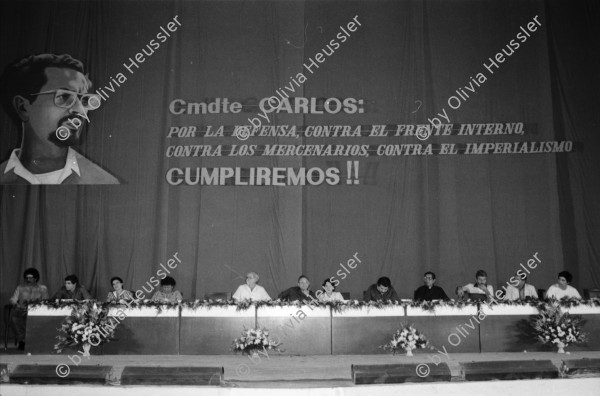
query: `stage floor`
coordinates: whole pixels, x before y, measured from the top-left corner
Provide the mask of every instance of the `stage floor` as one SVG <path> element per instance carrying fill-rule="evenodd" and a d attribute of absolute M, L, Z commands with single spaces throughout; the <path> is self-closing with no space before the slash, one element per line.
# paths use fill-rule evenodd
<path fill-rule="evenodd" d="M 286 356 L 271 353 L 267 356 L 262 355 L 258 358 L 251 359 L 241 355 L 219 355 L 211 356 L 169 355 L 165 356 L 157 355 L 92 355 L 90 359 L 82 358 L 80 365 L 106 365 L 114 367 L 110 374 L 111 382 L 118 386 L 124 366 L 159 366 L 163 367 L 186 366 L 190 367 L 205 366 L 224 366 L 224 386 L 272 388 L 287 387 L 337 387 L 354 386 L 351 379 L 351 365 L 415 363 L 427 363 L 430 367 L 435 366 L 429 358 L 430 354 L 420 352 L 411 357 L 400 355 L 352 355 Z M 484 361 L 535 360 L 549 360 L 558 368 L 564 360 L 570 360 L 586 358 L 600 358 L 600 351 L 561 354 L 546 352 L 524 353 L 449 353 L 447 357 L 436 353 L 449 366 L 453 382 L 463 381 L 460 363 Z M 74 363 L 70 361 L 66 355 L 41 355 L 1 354 L 0 363 L 7 364 L 10 372 L 19 364 L 43 364 L 50 365 L 67 364 L 72 367 Z"/>
<path fill-rule="evenodd" d="M 91 356 L 89 360 L 84 357 L 80 365 L 112 365 L 112 370 L 108 376 L 110 385 L 34 385 L 0 384 L 0 395 L 5 396 L 39 395 L 44 396 L 62 396 L 66 394 L 80 394 L 88 396 L 106 396 L 107 392 L 112 396 L 127 396 L 131 395 L 160 396 L 171 394 L 182 396 L 279 396 L 368 396 L 375 394 L 382 396 L 424 396 L 433 395 L 456 396 L 472 395 L 499 396 L 521 395 L 536 396 L 562 396 L 576 392 L 578 396 L 598 396 L 600 387 L 600 377 L 584 378 L 477 381 L 465 381 L 461 373 L 460 362 L 524 360 L 549 360 L 558 368 L 564 360 L 588 358 L 600 358 L 600 352 L 574 352 L 569 354 L 545 353 L 526 353 L 449 354 L 448 359 L 444 359 L 451 371 L 451 381 L 414 383 L 362 385 L 354 385 L 351 379 L 351 364 L 364 364 L 431 363 L 427 354 L 419 353 L 413 357 L 386 355 L 283 356 L 275 354 L 252 361 L 247 357 L 239 355 L 202 356 L 118 355 Z M 177 386 L 170 384 L 147 386 L 120 385 L 120 377 L 125 366 L 160 366 L 164 367 L 185 366 L 224 366 L 224 380 L 221 386 Z M 0 362 L 7 364 L 10 372 L 19 364 L 72 364 L 65 355 L 42 355 L 2 354 Z"/>

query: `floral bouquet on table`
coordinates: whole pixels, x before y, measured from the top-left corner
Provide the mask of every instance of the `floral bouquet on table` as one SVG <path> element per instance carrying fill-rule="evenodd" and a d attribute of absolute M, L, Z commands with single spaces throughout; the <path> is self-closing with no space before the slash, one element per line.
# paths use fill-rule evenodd
<path fill-rule="evenodd" d="M 544 307 L 540 308 L 540 314 L 533 319 L 532 325 L 539 341 L 545 344 L 550 343 L 556 344 L 558 348 L 558 353 L 564 353 L 564 348 L 571 343 L 579 343 L 587 341 L 587 334 L 580 331 L 583 324 L 583 319 L 579 316 L 572 316 L 567 312 L 562 312 L 559 304 L 548 304 Z"/>
<path fill-rule="evenodd" d="M 429 346 L 429 342 L 424 335 L 411 325 L 406 326 L 402 323 L 402 328 L 397 330 L 389 343 L 379 346 L 385 350 L 391 350 L 395 354 L 400 349 L 406 350 L 406 356 L 413 356 L 412 350 L 418 348 L 425 348 Z"/>
<path fill-rule="evenodd" d="M 231 349 L 235 352 L 240 351 L 249 355 L 257 356 L 260 349 L 266 353 L 267 349 L 279 352 L 284 351 L 279 347 L 283 344 L 278 340 L 276 341 L 271 338 L 269 334 L 269 330 L 265 328 L 249 329 L 244 328 L 244 331 L 241 332 L 242 337 L 237 338 L 233 341 Z"/>
<path fill-rule="evenodd" d="M 90 301 L 74 307 L 70 316 L 66 317 L 62 324 L 57 337 L 59 341 L 54 347 L 55 353 L 61 353 L 64 348 L 72 346 L 82 346 L 84 350 L 83 356 L 89 356 L 89 351 L 91 346 L 98 346 L 114 338 L 114 330 L 119 321 L 112 321 L 108 316 L 108 308 L 97 305 L 95 301 Z"/>

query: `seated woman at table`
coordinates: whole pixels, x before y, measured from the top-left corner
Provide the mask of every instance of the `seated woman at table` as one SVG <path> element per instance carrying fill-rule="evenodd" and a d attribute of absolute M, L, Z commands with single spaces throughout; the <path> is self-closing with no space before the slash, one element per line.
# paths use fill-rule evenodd
<path fill-rule="evenodd" d="M 370 286 L 367 290 L 365 296 L 365 302 L 374 301 L 380 301 L 378 300 L 387 301 L 401 301 L 397 294 L 395 290 L 391 284 L 391 280 L 387 277 L 380 277 L 377 281 L 377 283 Z"/>
<path fill-rule="evenodd" d="M 504 297 L 504 301 L 523 301 L 528 298 L 538 299 L 538 295 L 536 289 L 533 285 L 527 283 L 527 275 L 522 276 L 517 273 L 516 276 L 512 277 L 510 283 L 506 288 L 506 293 Z M 516 285 L 512 285 L 516 282 L 518 282 Z"/>
<path fill-rule="evenodd" d="M 557 299 L 559 300 L 563 298 L 575 298 L 580 299 L 582 298 L 578 291 L 573 287 L 569 285 L 572 281 L 572 274 L 567 271 L 563 271 L 558 274 L 558 283 L 550 286 L 545 296 L 549 299 Z"/>
<path fill-rule="evenodd" d="M 111 280 L 111 284 L 114 290 L 108 293 L 107 302 L 113 302 L 117 303 L 135 299 L 130 291 L 123 289 L 123 280 L 119 277 L 112 277 Z"/>
<path fill-rule="evenodd" d="M 58 291 L 57 291 L 51 299 L 53 300 L 56 299 L 85 300 L 92 299 L 91 295 L 82 284 L 80 286 L 77 276 L 72 274 L 64 278 L 66 284 Z"/>
<path fill-rule="evenodd" d="M 182 301 L 182 295 L 178 290 L 174 290 L 176 283 L 175 278 L 168 276 L 160 281 L 161 286 L 161 290 L 157 291 L 153 296 L 151 300 L 153 301 L 167 303 L 177 303 Z"/>
<path fill-rule="evenodd" d="M 476 283 L 470 283 L 464 286 L 459 286 L 456 291 L 458 295 L 461 299 L 465 297 L 472 299 L 481 300 L 489 300 L 493 298 L 493 287 L 487 284 L 487 273 L 483 270 L 478 270 L 476 273 Z"/>
<path fill-rule="evenodd" d="M 256 283 L 259 281 L 259 275 L 255 272 L 248 272 L 246 279 L 246 284 L 239 286 L 233 296 L 233 299 L 237 301 L 249 300 L 254 301 L 270 301 L 271 299 L 265 289 L 261 286 Z"/>
<path fill-rule="evenodd" d="M 335 291 L 335 287 L 332 282 L 330 278 L 324 280 L 322 284 L 322 288 L 324 289 L 324 292 L 320 290 L 316 292 L 316 295 L 319 300 L 324 302 L 337 301 L 343 302 L 345 301 L 341 293 Z"/>
<path fill-rule="evenodd" d="M 309 279 L 306 276 L 302 275 L 298 279 L 298 286 L 291 287 L 283 291 L 278 295 L 278 299 L 285 301 L 301 301 L 309 303 L 317 299 L 316 298 L 315 294 L 309 289 L 310 283 Z"/>

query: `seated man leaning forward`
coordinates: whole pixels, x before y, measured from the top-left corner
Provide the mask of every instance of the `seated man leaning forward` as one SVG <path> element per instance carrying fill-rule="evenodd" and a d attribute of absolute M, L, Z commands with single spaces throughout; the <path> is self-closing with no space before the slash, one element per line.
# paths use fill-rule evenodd
<path fill-rule="evenodd" d="M 465 297 L 473 299 L 489 300 L 493 300 L 493 288 L 491 285 L 487 285 L 487 273 L 483 270 L 478 270 L 476 273 L 476 283 L 470 283 L 464 286 L 457 287 L 457 293 L 460 298 L 464 298 Z"/>
<path fill-rule="evenodd" d="M 429 271 L 424 274 L 424 282 L 425 284 L 414 291 L 414 301 L 421 300 L 427 301 L 438 300 L 449 300 L 449 299 L 445 292 L 441 287 L 435 286 L 436 278 L 435 273 Z"/>
<path fill-rule="evenodd" d="M 527 275 L 521 271 L 522 275 L 520 275 L 518 271 L 515 276 L 511 278 L 510 284 L 506 288 L 506 293 L 504 299 L 506 301 L 523 301 L 528 298 L 538 299 L 538 295 L 536 289 L 533 285 L 527 283 Z M 515 281 L 518 284 L 514 285 Z"/>
<path fill-rule="evenodd" d="M 0 97 L 3 107 L 20 131 L 20 147 L 14 149 L 8 159 L 0 165 L 0 184 L 120 184 L 116 178 L 76 151 L 72 147 L 79 143 L 85 122 L 89 123 L 88 112 L 99 107 L 101 103 L 98 95 L 87 93 L 92 84 L 84 73 L 84 64 L 68 55 L 40 54 L 22 58 L 9 65 L 0 78 Z"/>
<path fill-rule="evenodd" d="M 369 287 L 366 292 L 365 299 L 366 302 L 373 301 L 399 301 L 400 299 L 397 294 L 395 290 L 391 284 L 391 280 L 387 277 L 382 277 L 377 280 L 377 283 L 370 286 Z"/>
<path fill-rule="evenodd" d="M 302 275 L 298 278 L 298 286 L 291 287 L 283 291 L 278 295 L 278 299 L 285 301 L 300 301 L 304 302 L 309 303 L 317 299 L 316 298 L 315 294 L 309 289 L 310 283 L 309 279 L 306 276 Z"/>
<path fill-rule="evenodd" d="M 79 284 L 77 276 L 72 274 L 65 277 L 65 285 L 58 291 L 54 295 L 51 299 L 60 299 L 83 300 L 92 299 L 92 297 L 89 293 L 84 286 Z"/>
<path fill-rule="evenodd" d="M 558 283 L 550 286 L 545 296 L 549 299 L 554 298 L 552 299 L 574 298 L 581 299 L 581 296 L 577 290 L 573 287 L 569 285 L 572 281 L 572 274 L 567 271 L 563 271 L 558 274 Z"/>
<path fill-rule="evenodd" d="M 233 296 L 233 299 L 237 301 L 249 300 L 254 301 L 270 301 L 271 299 L 265 289 L 261 286 L 256 283 L 259 281 L 259 275 L 255 272 L 248 272 L 246 279 L 246 284 L 239 286 Z"/>

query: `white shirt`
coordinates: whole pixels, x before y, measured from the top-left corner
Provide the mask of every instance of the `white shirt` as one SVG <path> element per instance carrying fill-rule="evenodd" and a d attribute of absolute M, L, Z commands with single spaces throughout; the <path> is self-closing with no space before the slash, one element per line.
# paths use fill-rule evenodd
<path fill-rule="evenodd" d="M 581 299 L 582 298 L 578 291 L 573 287 L 568 284 L 566 290 L 561 289 L 558 284 L 553 284 L 555 285 L 550 286 L 547 291 L 546 296 L 548 298 L 562 299 L 564 297 Z"/>
<path fill-rule="evenodd" d="M 475 286 L 472 282 L 462 287 L 465 292 L 476 294 L 485 294 L 485 291 L 480 288 Z M 493 295 L 493 288 L 491 285 L 487 285 L 487 288 L 491 295 Z"/>
<path fill-rule="evenodd" d="M 255 285 L 254 289 L 252 291 L 247 284 L 244 284 L 239 286 L 233 296 L 233 299 L 240 301 L 244 300 L 261 301 L 270 301 L 271 299 L 267 292 L 263 287 L 259 285 Z"/>
<path fill-rule="evenodd" d="M 510 301 L 516 301 L 520 299 L 520 294 L 518 288 L 512 285 L 508 285 L 506 289 L 506 294 L 503 300 Z M 524 284 L 524 298 L 529 297 L 533 298 L 538 299 L 537 291 L 534 286 L 529 284 Z"/>
<path fill-rule="evenodd" d="M 326 292 L 322 292 L 324 293 L 319 293 L 318 297 L 319 301 L 325 301 L 323 302 L 332 301 L 339 301 L 343 302 L 345 301 L 341 293 L 339 292 L 332 292 L 331 296 L 328 296 Z"/>
<path fill-rule="evenodd" d="M 74 172 L 79 176 L 81 176 L 80 171 L 75 154 L 77 154 L 73 149 L 69 148 L 64 168 L 52 172 L 40 174 L 33 174 L 22 165 L 19 158 L 21 149 L 14 149 L 7 163 L 4 174 L 13 169 L 15 174 L 26 180 L 32 184 L 60 184 L 69 176 Z"/>

